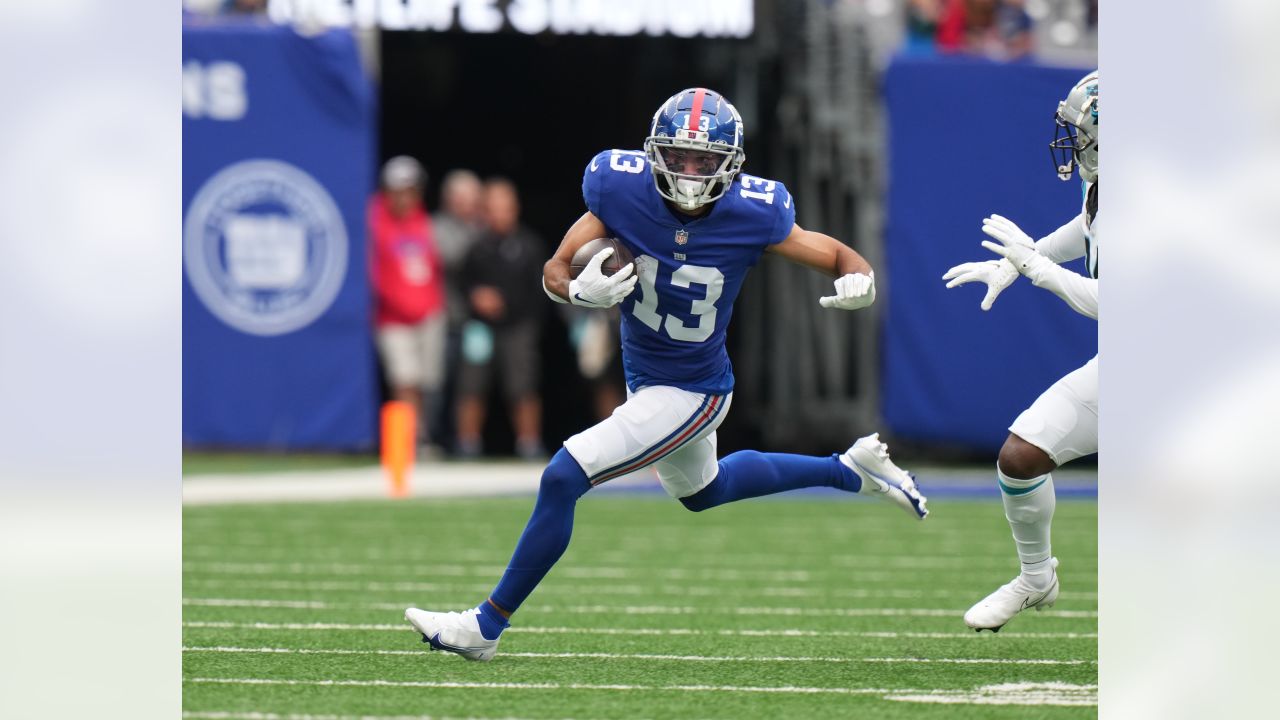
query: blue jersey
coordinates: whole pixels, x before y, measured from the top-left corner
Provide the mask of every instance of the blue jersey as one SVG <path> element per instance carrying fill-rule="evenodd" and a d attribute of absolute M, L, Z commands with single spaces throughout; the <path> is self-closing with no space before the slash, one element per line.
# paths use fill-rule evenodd
<path fill-rule="evenodd" d="M 742 174 L 708 212 L 697 219 L 681 218 L 659 196 L 647 158 L 639 151 L 609 150 L 594 157 L 584 172 L 583 195 L 589 210 L 607 227 L 609 234 L 623 242 L 636 258 L 637 288 L 622 304 L 621 330 L 624 368 L 629 389 L 635 390 L 645 386 L 666 385 L 701 393 L 724 394 L 733 390 L 734 377 L 724 341 L 733 306 L 746 275 L 768 246 L 785 240 L 795 222 L 795 209 L 790 195 L 782 183 Z"/>

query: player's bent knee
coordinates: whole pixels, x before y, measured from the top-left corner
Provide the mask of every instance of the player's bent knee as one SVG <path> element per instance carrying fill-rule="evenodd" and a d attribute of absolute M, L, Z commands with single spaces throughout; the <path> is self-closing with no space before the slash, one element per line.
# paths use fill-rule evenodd
<path fill-rule="evenodd" d="M 544 469 L 541 479 L 539 493 L 544 494 L 577 498 L 584 494 L 591 487 L 588 478 L 575 459 L 562 446 Z"/>
<path fill-rule="evenodd" d="M 710 501 L 704 492 L 700 491 L 688 497 L 678 498 L 687 510 L 694 512 L 701 512 L 716 506 L 716 504 Z"/>
<path fill-rule="evenodd" d="M 701 512 L 715 507 L 724 503 L 723 491 L 725 486 L 723 482 L 719 482 L 718 478 L 694 494 L 679 499 L 685 508 L 693 512 Z M 720 472 L 723 473 L 723 461 L 720 461 Z"/>
<path fill-rule="evenodd" d="M 1010 434 L 1001 448 L 998 461 L 999 470 L 1010 478 L 1027 480 L 1052 472 L 1057 466 L 1045 451 L 1014 434 Z"/>
<path fill-rule="evenodd" d="M 713 483 L 693 494 L 685 497 L 678 498 L 682 505 L 688 510 L 692 512 L 701 512 L 707 510 L 720 504 L 716 484 Z"/>

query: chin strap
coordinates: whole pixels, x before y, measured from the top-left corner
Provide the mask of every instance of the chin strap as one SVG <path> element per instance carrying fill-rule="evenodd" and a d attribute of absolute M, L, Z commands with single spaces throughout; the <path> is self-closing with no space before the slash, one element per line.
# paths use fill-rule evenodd
<path fill-rule="evenodd" d="M 706 182 L 690 180 L 681 178 L 676 180 L 676 195 L 679 199 L 676 201 L 679 206 L 686 209 L 695 209 L 703 204 L 701 197 L 706 189 Z"/>

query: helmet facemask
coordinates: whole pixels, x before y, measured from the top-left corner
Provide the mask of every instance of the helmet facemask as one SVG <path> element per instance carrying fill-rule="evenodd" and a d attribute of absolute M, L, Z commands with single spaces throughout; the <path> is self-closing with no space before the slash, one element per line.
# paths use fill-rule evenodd
<path fill-rule="evenodd" d="M 1078 170 L 1081 179 L 1087 182 L 1096 182 L 1098 175 L 1098 83 L 1097 72 L 1093 71 L 1074 86 L 1065 100 L 1059 102 L 1055 117 L 1055 138 L 1050 146 L 1054 164 L 1060 179 L 1069 181 L 1073 170 Z"/>
<path fill-rule="evenodd" d="M 1052 156 L 1059 178 L 1065 181 L 1070 179 L 1073 171 L 1078 166 L 1081 179 L 1091 182 L 1097 180 L 1098 156 L 1098 139 L 1086 130 L 1066 120 L 1060 112 L 1055 117 L 1056 127 L 1054 140 L 1050 146 Z"/>
<path fill-rule="evenodd" d="M 741 149 L 728 144 L 687 137 L 649 136 L 644 145 L 660 195 L 685 210 L 695 210 L 722 197 L 741 168 L 745 157 Z M 678 135 L 704 135 L 706 133 L 678 131 Z"/>

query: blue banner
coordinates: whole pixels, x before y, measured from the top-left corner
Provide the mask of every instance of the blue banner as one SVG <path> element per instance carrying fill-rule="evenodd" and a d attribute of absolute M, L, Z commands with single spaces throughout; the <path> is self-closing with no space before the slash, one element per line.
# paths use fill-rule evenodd
<path fill-rule="evenodd" d="M 1070 310 L 1059 298 L 1021 278 L 1001 295 L 989 313 L 978 308 L 986 287 L 980 283 L 947 290 L 941 277 L 954 264 L 997 257 L 982 247 L 981 219 L 993 213 L 1008 217 L 1034 238 L 1043 237 L 1081 211 L 1080 181 L 1061 182 L 1056 176 L 1049 152 L 1057 104 L 1089 69 L 1067 69 L 944 57 L 920 58 L 899 57 L 890 66 L 883 84 L 889 110 L 890 174 L 886 246 L 890 293 L 883 331 L 883 416 L 890 430 L 904 437 L 995 451 L 1002 442 L 1013 419 L 1055 380 L 1089 360 L 1097 351 L 1097 323 Z M 1083 262 L 1075 262 L 1070 269 L 1083 273 Z"/>
<path fill-rule="evenodd" d="M 373 89 L 361 69 L 352 33 L 337 30 L 305 38 L 287 27 L 239 23 L 184 27 L 183 48 L 183 436 L 186 446 L 348 450 L 374 445 L 377 392 L 365 243 L 365 202 L 373 186 L 375 121 Z"/>

